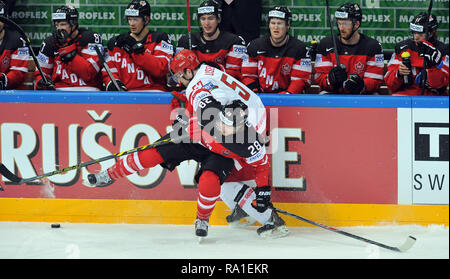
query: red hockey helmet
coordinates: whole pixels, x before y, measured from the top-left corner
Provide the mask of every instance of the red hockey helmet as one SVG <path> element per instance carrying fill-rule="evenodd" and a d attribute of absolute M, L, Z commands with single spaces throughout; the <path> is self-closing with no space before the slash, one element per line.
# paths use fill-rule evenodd
<path fill-rule="evenodd" d="M 184 50 L 179 51 L 174 57 L 170 65 L 170 69 L 173 74 L 176 74 L 185 70 L 183 69 L 190 69 L 192 70 L 197 67 L 200 63 L 196 54 L 192 51 L 187 49 L 182 49 Z"/>

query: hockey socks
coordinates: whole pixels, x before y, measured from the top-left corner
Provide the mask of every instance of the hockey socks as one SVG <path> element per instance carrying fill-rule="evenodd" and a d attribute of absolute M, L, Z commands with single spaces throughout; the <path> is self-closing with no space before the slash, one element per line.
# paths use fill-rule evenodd
<path fill-rule="evenodd" d="M 153 167 L 164 162 L 164 161 L 159 152 L 154 148 L 150 148 L 152 149 L 148 149 L 130 154 L 124 158 L 120 160 L 114 165 L 108 169 L 108 173 L 111 179 L 116 180 L 119 178 L 132 174 L 138 171 Z"/>
<path fill-rule="evenodd" d="M 214 172 L 206 170 L 201 174 L 198 185 L 199 193 L 197 204 L 197 218 L 201 220 L 208 220 L 211 214 L 214 209 L 216 202 L 219 197 L 220 193 L 220 180 L 218 176 Z"/>

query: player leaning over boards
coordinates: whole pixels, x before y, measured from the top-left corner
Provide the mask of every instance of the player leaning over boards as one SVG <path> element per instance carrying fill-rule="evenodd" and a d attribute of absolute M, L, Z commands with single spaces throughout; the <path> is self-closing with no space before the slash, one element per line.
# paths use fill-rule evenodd
<path fill-rule="evenodd" d="M 266 115 L 264 106 L 259 97 L 231 76 L 211 66 L 204 64 L 199 65 L 199 61 L 194 53 L 188 50 L 183 50 L 176 54 L 171 64 L 171 69 L 175 76 L 174 80 L 181 83 L 186 87 L 186 113 L 191 116 L 188 120 L 176 122 L 172 131 L 161 139 L 171 138 L 175 141 L 129 155 L 110 168 L 97 174 L 88 174 L 86 185 L 96 187 L 108 185 L 115 180 L 143 169 L 153 167 L 159 164 L 171 171 L 183 161 L 193 159 L 200 163 L 200 169 L 195 177 L 198 184 L 197 217 L 195 224 L 195 234 L 200 237 L 206 237 L 208 232 L 209 218 L 221 193 L 221 185 L 227 178 L 235 166 L 250 165 L 256 167 L 268 164 L 268 157 L 265 152 L 263 136 L 266 128 Z M 255 189 L 256 196 L 254 207 L 263 213 L 270 205 L 270 188 L 267 184 Z M 274 211 L 268 219 L 263 230 L 272 230 L 277 226 L 285 226 L 283 222 Z M 177 140 L 180 133 L 189 139 L 181 141 Z"/>
<path fill-rule="evenodd" d="M 292 18 L 291 12 L 287 7 L 281 6 L 276 6 L 270 10 L 268 15 L 269 21 L 269 35 L 256 39 L 250 42 L 247 47 L 248 59 L 244 60 L 242 67 L 243 83 L 256 92 L 279 93 L 290 93 L 294 94 L 301 93 L 311 85 L 311 74 L 312 70 L 311 61 L 305 45 L 300 41 L 289 34 Z"/>
<path fill-rule="evenodd" d="M 413 18 L 410 24 L 410 29 L 414 37 L 401 42 L 396 45 L 395 51 L 390 60 L 388 66 L 388 70 L 385 76 L 385 81 L 388 88 L 392 91 L 392 95 L 422 95 L 423 80 L 424 80 L 423 74 L 424 59 L 426 69 L 425 86 L 424 95 L 436 96 L 443 95 L 448 95 L 446 88 L 449 83 L 449 47 L 437 39 L 437 33 L 438 23 L 435 15 L 428 17 L 427 13 L 421 12 Z M 429 32 L 429 38 L 426 42 L 426 33 Z"/>
<path fill-rule="evenodd" d="M 125 14 L 126 19 L 130 28 L 130 31 L 112 38 L 108 42 L 108 57 L 105 59 L 108 65 L 122 90 L 145 91 L 153 90 L 156 91 L 167 91 L 166 84 L 166 77 L 169 70 L 169 66 L 173 53 L 173 47 L 167 34 L 163 32 L 155 31 L 150 31 L 147 27 L 150 21 L 151 8 L 148 2 L 144 0 L 132 0 L 128 5 Z M 118 91 L 114 84 L 105 70 L 102 70 L 103 80 L 107 91 Z"/>
<path fill-rule="evenodd" d="M 3 61 L 0 65 L 0 90 L 21 89 L 26 89 L 24 83 L 28 70 L 29 52 L 24 40 L 22 39 L 17 31 L 10 29 L 2 22 L 0 22 L 0 61 Z M 5 3 L 0 0 L 0 16 L 8 17 Z"/>
<path fill-rule="evenodd" d="M 381 45 L 378 41 L 363 34 L 358 32 L 362 19 L 362 11 L 358 4 L 347 3 L 340 6 L 335 13 L 339 34 L 334 38 L 330 36 L 321 40 L 317 48 L 317 53 L 315 63 L 315 81 L 324 93 L 359 94 L 372 94 L 378 91 L 383 82 L 384 58 Z M 333 43 L 333 39 L 336 39 L 337 51 L 341 65 L 337 65 L 334 47 Z"/>
<path fill-rule="evenodd" d="M 243 38 L 231 33 L 220 30 L 219 25 L 221 21 L 221 8 L 218 2 L 214 0 L 208 0 L 201 3 L 197 10 L 198 21 L 201 27 L 201 31 L 182 36 L 178 42 L 177 51 L 184 49 L 192 50 L 197 56 L 200 61 L 214 62 L 224 67 L 226 72 L 241 81 L 241 67 L 246 48 Z M 189 35 L 191 37 L 189 42 Z"/>
<path fill-rule="evenodd" d="M 79 27 L 78 22 L 78 10 L 72 6 L 63 5 L 52 14 L 52 20 L 53 34 L 45 39 L 42 44 L 38 56 L 39 61 L 43 71 L 47 78 L 48 83 L 45 83 L 37 69 L 35 73 L 35 89 L 40 90 L 68 90 L 97 91 L 101 89 L 101 74 L 100 76 L 101 63 L 93 46 L 103 47 L 100 35 L 94 32 Z"/>

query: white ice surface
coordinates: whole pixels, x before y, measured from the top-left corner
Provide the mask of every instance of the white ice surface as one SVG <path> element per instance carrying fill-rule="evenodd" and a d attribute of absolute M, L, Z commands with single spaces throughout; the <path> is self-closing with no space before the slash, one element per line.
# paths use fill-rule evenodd
<path fill-rule="evenodd" d="M 0 259 L 34 259 L 38 258 L 51 259 L 79 258 L 83 259 L 104 258 L 135 258 L 186 259 L 208 258 L 219 259 L 251 259 L 260 258 L 271 259 L 276 258 L 297 259 L 372 259 L 449 258 L 449 227 L 433 225 L 427 227 L 415 225 L 348 227 L 339 229 L 391 246 L 400 246 L 410 234 L 418 239 L 415 245 L 405 253 L 398 253 L 319 228 L 311 227 L 298 227 L 290 228 L 291 234 L 285 238 L 273 239 L 261 239 L 256 234 L 256 227 L 238 228 L 227 226 L 210 226 L 208 237 L 200 245 L 193 233 L 194 227 L 185 225 L 154 225 L 63 223 L 59 229 L 52 229 L 49 223 L 15 222 L 0 222 Z"/>

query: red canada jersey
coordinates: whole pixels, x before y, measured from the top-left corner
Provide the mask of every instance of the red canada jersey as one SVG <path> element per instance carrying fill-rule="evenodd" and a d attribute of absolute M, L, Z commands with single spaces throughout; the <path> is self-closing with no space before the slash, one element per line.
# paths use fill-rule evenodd
<path fill-rule="evenodd" d="M 388 64 L 387 72 L 384 78 L 387 86 L 391 91 L 393 95 L 422 95 L 422 88 L 418 85 L 424 65 L 424 58 L 419 56 L 418 47 L 413 39 L 408 39 L 396 45 L 395 50 Z M 441 63 L 426 70 L 427 74 L 427 86 L 424 91 L 424 95 L 438 96 L 441 95 L 448 95 L 448 91 L 445 90 L 449 83 L 449 64 L 448 47 L 441 42 L 436 41 L 432 44 L 441 51 L 442 57 Z M 411 68 L 413 83 L 409 86 L 404 86 L 403 77 L 398 75 L 399 66 L 402 62 L 401 54 L 407 51 L 410 53 Z"/>
<path fill-rule="evenodd" d="M 312 69 L 311 60 L 309 56 L 305 45 L 296 38 L 289 36 L 288 40 L 284 46 L 278 47 L 273 47 L 270 41 L 270 36 L 264 36 L 250 42 L 247 47 L 248 58 L 244 60 L 242 68 L 243 83 L 261 92 L 272 93 L 301 93 L 311 85 L 311 77 Z"/>
<path fill-rule="evenodd" d="M 24 83 L 28 69 L 29 56 L 29 52 L 24 40 L 22 39 L 17 31 L 5 28 L 5 34 L 2 42 L 0 45 L 0 73 L 6 74 L 8 80 L 7 89 L 26 89 Z"/>
<path fill-rule="evenodd" d="M 140 42 L 144 44 L 145 52 L 137 54 L 135 53 L 130 54 L 122 48 L 118 42 L 119 36 L 129 36 L 129 32 L 112 38 L 108 41 L 108 53 L 106 61 L 114 77 L 123 82 L 127 89 L 132 91 L 145 90 L 168 91 L 166 85 L 170 62 L 173 56 L 173 47 L 167 33 L 156 31 L 150 31 L 147 36 Z M 102 69 L 103 81 L 106 86 L 109 83 L 110 79 L 106 71 Z"/>
<path fill-rule="evenodd" d="M 202 36 L 202 32 L 191 33 L 191 48 L 189 46 L 189 36 L 187 35 L 182 36 L 178 42 L 177 51 L 184 49 L 191 49 L 196 54 L 200 62 L 204 61 L 209 62 L 214 62 L 224 67 L 226 72 L 235 78 L 241 81 L 241 68 L 246 49 L 244 40 L 238 36 L 229 32 L 221 31 L 217 39 L 210 41 L 205 40 Z"/>
<path fill-rule="evenodd" d="M 384 57 L 381 45 L 378 41 L 363 34 L 360 34 L 360 39 L 358 43 L 353 45 L 347 45 L 342 43 L 339 36 L 335 36 L 340 63 L 346 66 L 347 74 L 356 74 L 363 78 L 365 86 L 365 93 L 373 93 L 378 91 L 383 82 L 384 66 Z M 319 85 L 322 90 L 333 92 L 334 90 L 328 81 L 328 74 L 334 66 L 337 66 L 332 37 L 330 36 L 321 40 L 317 48 L 317 53 L 315 63 L 315 82 Z M 340 88 L 339 93 L 349 93 Z"/>
<path fill-rule="evenodd" d="M 80 28 L 78 36 L 74 40 L 77 52 L 74 58 L 68 62 L 63 62 L 59 54 L 59 48 L 53 35 L 46 38 L 42 44 L 38 55 L 38 59 L 43 72 L 50 79 L 54 82 L 56 90 L 81 90 L 85 91 L 92 90 L 101 90 L 101 77 L 100 72 L 102 65 L 94 47 L 97 46 L 103 50 L 101 37 L 98 33 Z M 42 77 L 37 69 L 35 73 L 36 84 Z"/>

